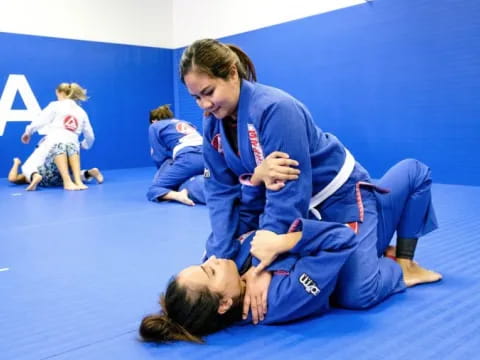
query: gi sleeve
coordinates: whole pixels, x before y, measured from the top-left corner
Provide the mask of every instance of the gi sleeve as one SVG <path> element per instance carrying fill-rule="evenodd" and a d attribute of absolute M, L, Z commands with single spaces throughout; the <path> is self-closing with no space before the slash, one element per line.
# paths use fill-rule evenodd
<path fill-rule="evenodd" d="M 237 237 L 250 231 L 257 230 L 259 227 L 259 220 L 260 216 L 263 212 L 265 205 L 265 186 L 255 186 L 241 185 L 242 195 L 239 209 L 240 221 L 239 226 L 235 235 Z"/>
<path fill-rule="evenodd" d="M 26 133 L 31 136 L 32 135 L 40 129 L 50 124 L 55 118 L 55 112 L 53 103 L 50 103 L 48 106 L 43 109 L 36 119 L 33 120 L 25 129 L 25 133 Z"/>
<path fill-rule="evenodd" d="M 320 315 L 329 309 L 329 298 L 335 287 L 338 274 L 342 267 L 357 245 L 357 238 L 351 229 L 342 224 L 313 220 L 302 220 L 302 238 L 290 252 L 291 256 L 297 257 L 297 259 L 289 270 L 278 273 L 274 272 L 268 295 L 268 312 L 264 323 L 277 323 L 300 319 L 309 316 Z"/>
<path fill-rule="evenodd" d="M 206 200 L 209 211 L 212 232 L 207 240 L 205 257 L 207 258 L 213 255 L 219 258 L 233 259 L 237 253 L 239 248 L 239 244 L 235 236 L 238 232 L 240 220 L 239 208 L 241 199 L 241 186 L 236 175 L 231 171 L 227 165 L 223 154 L 211 144 L 213 136 L 209 134 L 208 124 L 205 127 L 203 150 L 206 169 L 205 170 L 205 186 Z"/>
<path fill-rule="evenodd" d="M 151 155 L 153 160 L 158 168 L 163 164 L 168 157 L 168 153 L 165 151 L 165 147 L 162 140 L 160 135 L 161 129 L 160 130 L 155 126 L 154 126 L 155 123 L 149 126 L 149 132 L 148 136 L 151 149 Z"/>
<path fill-rule="evenodd" d="M 286 233 L 293 220 L 306 217 L 312 193 L 312 172 L 309 141 L 307 126 L 307 115 L 301 107 L 292 99 L 284 99 L 269 106 L 264 113 L 260 128 L 260 136 L 264 154 L 269 154 L 275 151 L 280 151 L 288 153 L 290 158 L 298 161 L 300 173 L 299 179 L 294 181 L 287 181 L 284 187 L 278 191 L 267 190 L 266 195 L 267 200 L 264 214 L 260 224 L 260 228 L 272 231 L 278 234 Z"/>
<path fill-rule="evenodd" d="M 84 126 L 82 132 L 84 138 L 81 143 L 81 147 L 86 150 L 91 148 L 95 140 L 95 137 L 88 115 L 85 115 L 85 121 Z"/>

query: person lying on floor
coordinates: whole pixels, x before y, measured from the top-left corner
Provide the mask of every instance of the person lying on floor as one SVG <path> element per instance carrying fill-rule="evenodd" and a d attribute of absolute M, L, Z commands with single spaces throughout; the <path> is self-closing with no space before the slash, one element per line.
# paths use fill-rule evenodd
<path fill-rule="evenodd" d="M 185 341 L 202 342 L 202 337 L 220 330 L 241 321 L 246 322 L 261 320 L 263 324 L 278 324 L 320 315 L 329 310 L 331 301 L 342 306 L 337 298 L 345 296 L 346 278 L 342 274 L 345 265 L 357 250 L 359 238 L 351 227 L 339 223 L 307 219 L 297 219 L 292 225 L 289 233 L 280 235 L 264 230 L 259 230 L 239 239 L 241 247 L 234 260 L 211 257 L 202 264 L 186 268 L 176 275 L 169 283 L 160 301 L 162 309 L 160 313 L 146 316 L 141 322 L 139 333 L 143 340 L 155 342 Z M 423 170 L 428 169 L 416 160 L 406 160 L 396 165 L 379 181 L 378 186 L 390 184 L 390 193 L 378 195 L 377 209 L 379 213 L 377 250 L 368 254 L 374 263 L 379 261 L 388 263 L 392 271 L 382 275 L 383 280 L 391 284 L 388 296 L 405 290 L 408 286 L 437 281 L 442 278 L 440 274 L 423 268 L 413 261 L 416 240 L 398 244 L 397 260 L 382 255 L 386 252 L 391 252 L 389 245 L 395 230 L 398 237 L 412 239 L 434 230 L 437 226 L 429 191 L 431 183 Z M 250 278 L 260 275 L 269 289 L 261 300 L 254 297 L 246 302 Z M 362 265 L 358 262 L 352 262 L 348 268 L 349 272 Z M 424 194 L 419 201 L 418 196 L 419 191 Z M 371 307 L 379 301 L 371 301 Z M 249 306 L 252 311 L 246 316 Z M 362 296 L 369 297 L 363 291 Z"/>
<path fill-rule="evenodd" d="M 8 174 L 8 181 L 14 184 L 28 184 L 26 191 L 35 191 L 38 186 L 44 187 L 57 186 L 63 186 L 67 190 L 81 190 L 71 179 L 69 171 L 69 161 L 76 160 L 68 158 L 68 147 L 64 144 L 57 144 L 50 152 L 43 164 L 36 163 L 36 157 L 32 153 L 19 172 L 22 161 L 18 158 L 14 158 L 12 166 Z M 103 175 L 98 168 L 92 168 L 87 170 L 81 170 L 81 176 L 82 182 L 89 182 L 94 178 L 99 184 L 103 183 L 104 179 Z"/>

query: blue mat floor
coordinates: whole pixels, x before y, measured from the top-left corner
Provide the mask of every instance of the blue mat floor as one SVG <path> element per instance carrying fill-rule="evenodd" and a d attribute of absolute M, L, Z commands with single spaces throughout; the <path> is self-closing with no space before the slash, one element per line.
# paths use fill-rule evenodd
<path fill-rule="evenodd" d="M 145 192 L 153 175 L 153 168 L 105 171 L 106 182 L 101 185 L 92 184 L 87 191 L 69 192 L 58 189 L 43 189 L 29 193 L 21 187 L 8 184 L 7 179 L 0 179 L 0 360 L 134 359 L 138 360 L 161 359 L 332 359 L 479 359 L 480 353 L 480 187 L 435 184 L 433 189 L 434 201 L 441 228 L 422 239 L 419 244 L 416 259 L 423 265 L 441 272 L 445 279 L 436 284 L 418 286 L 393 297 L 376 307 L 366 311 L 335 310 L 320 318 L 282 326 L 238 326 L 208 337 L 206 345 L 180 343 L 160 346 L 138 342 L 137 329 L 142 316 L 158 310 L 157 299 L 170 276 L 186 266 L 199 261 L 209 229 L 208 213 L 204 206 L 189 207 L 172 203 L 153 204 L 145 200 Z"/>

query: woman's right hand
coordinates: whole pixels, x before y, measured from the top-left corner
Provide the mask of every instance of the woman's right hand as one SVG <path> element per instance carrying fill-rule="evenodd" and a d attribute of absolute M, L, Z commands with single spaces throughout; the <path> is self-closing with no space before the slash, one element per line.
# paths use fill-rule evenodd
<path fill-rule="evenodd" d="M 267 156 L 262 162 L 261 164 L 256 167 L 250 181 L 254 186 L 258 186 L 263 182 L 267 189 L 275 191 L 279 190 L 285 186 L 285 182 L 291 180 L 297 180 L 301 170 L 294 168 L 294 167 L 299 165 L 297 161 L 289 158 L 289 154 L 279 151 L 275 151 Z"/>
<path fill-rule="evenodd" d="M 268 291 L 272 276 L 271 272 L 265 271 L 258 273 L 255 267 L 252 266 L 242 277 L 246 284 L 245 294 L 243 304 L 242 318 L 246 319 L 249 311 L 251 311 L 252 317 L 252 322 L 256 325 L 259 321 L 263 321 L 266 313 L 267 313 L 268 295 Z"/>

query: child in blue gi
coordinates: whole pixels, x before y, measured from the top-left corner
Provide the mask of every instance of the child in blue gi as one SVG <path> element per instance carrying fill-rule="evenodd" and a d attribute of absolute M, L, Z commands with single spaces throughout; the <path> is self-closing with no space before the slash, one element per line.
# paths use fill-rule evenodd
<path fill-rule="evenodd" d="M 322 314 L 329 309 L 329 300 L 337 300 L 338 292 L 337 278 L 345 265 L 359 248 L 359 238 L 350 227 L 337 223 L 303 219 L 294 221 L 288 234 L 278 235 L 270 231 L 261 230 L 238 239 L 239 250 L 234 260 L 217 259 L 214 255 L 201 265 L 184 269 L 171 281 L 161 300 L 162 313 L 144 317 L 140 329 L 140 334 L 147 341 L 165 342 L 174 340 L 201 341 L 201 337 L 226 327 L 241 319 L 242 309 L 248 281 L 248 269 L 252 263 L 250 253 L 254 256 L 253 260 L 259 262 L 256 271 L 264 271 L 271 279 L 267 293 L 268 311 L 265 315 L 264 324 L 282 323 Z M 436 225 L 429 189 L 431 184 L 426 166 L 415 160 L 405 160 L 394 166 L 379 182 L 379 186 L 389 186 L 390 192 L 379 196 L 377 204 L 379 219 L 376 229 L 378 233 L 376 251 L 368 254 L 372 262 L 388 263 L 394 271 L 387 279 L 392 283 L 388 286 L 394 289 L 389 295 L 404 290 L 407 285 L 402 278 L 402 263 L 391 258 L 383 256 L 395 231 L 400 236 L 419 236 L 435 229 Z"/>
<path fill-rule="evenodd" d="M 193 125 L 185 121 L 176 119 L 168 105 L 162 105 L 150 112 L 149 140 L 151 148 L 151 155 L 158 169 L 154 177 L 153 182 L 147 193 L 148 200 L 155 201 L 173 200 L 192 206 L 197 202 L 205 204 L 203 189 L 203 177 L 199 174 L 203 174 L 204 168 L 202 149 L 202 138 Z"/>
<path fill-rule="evenodd" d="M 377 241 L 377 232 L 370 230 L 375 227 L 378 220 L 376 210 L 377 198 L 368 173 L 334 135 L 322 131 L 315 123 L 307 108 L 299 101 L 281 90 L 256 83 L 255 68 L 248 56 L 235 45 L 226 45 L 210 38 L 195 42 L 184 51 L 180 63 L 180 75 L 188 90 L 207 115 L 204 120 L 204 145 L 206 197 L 213 231 L 207 241 L 206 256 L 214 255 L 218 258 L 234 259 L 240 247 L 236 239 L 243 231 L 243 217 L 245 212 L 258 211 L 258 199 L 263 199 L 264 206 L 261 211 L 258 228 L 280 234 L 286 233 L 291 223 L 298 218 L 314 218 L 350 225 L 355 229 L 359 244 L 358 257 L 372 257 Z M 389 277 L 395 274 L 396 264 L 389 262 L 376 262 L 373 267 L 349 274 L 350 291 L 339 292 L 338 302 L 346 307 L 361 308 L 373 305 L 396 290 Z M 258 185 L 258 179 L 252 178 L 255 168 L 263 162 L 265 155 L 276 151 L 285 152 L 298 162 L 299 180 L 286 182 L 280 190 L 274 191 L 259 186 L 256 195 L 246 197 L 256 203 L 252 206 L 243 200 L 245 186 Z M 265 290 L 268 278 L 260 274 L 258 281 Z M 261 298 L 261 291 L 253 297 Z M 373 292 L 368 298 L 362 294 Z"/>

